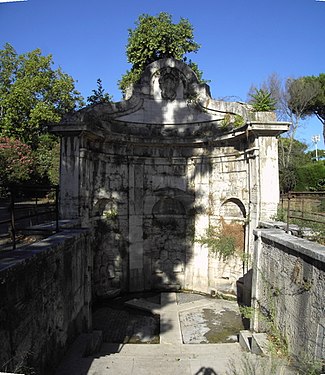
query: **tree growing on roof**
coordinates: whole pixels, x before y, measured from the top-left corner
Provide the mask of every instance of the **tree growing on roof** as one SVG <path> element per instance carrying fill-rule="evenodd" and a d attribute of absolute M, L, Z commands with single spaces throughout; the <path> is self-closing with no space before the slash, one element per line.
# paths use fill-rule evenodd
<path fill-rule="evenodd" d="M 193 27 L 187 19 L 181 18 L 179 23 L 173 23 L 171 15 L 162 11 L 157 16 L 153 16 L 146 14 L 141 15 L 136 22 L 136 28 L 128 30 L 129 35 L 126 50 L 128 62 L 132 64 L 132 68 L 124 74 L 119 82 L 119 87 L 124 94 L 128 87 L 138 81 L 142 73 L 147 65 L 157 60 L 164 58 L 173 58 L 187 62 L 186 54 L 193 52 L 197 52 L 200 47 L 200 45 L 194 41 Z M 198 76 L 199 80 L 203 82 L 202 77 L 202 73 L 196 64 L 189 60 L 188 63 Z"/>

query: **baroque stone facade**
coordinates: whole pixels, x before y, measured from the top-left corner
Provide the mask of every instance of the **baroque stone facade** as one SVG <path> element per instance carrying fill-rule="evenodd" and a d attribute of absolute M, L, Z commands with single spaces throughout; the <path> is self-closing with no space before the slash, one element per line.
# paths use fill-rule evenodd
<path fill-rule="evenodd" d="M 97 227 L 97 238 L 94 250 L 94 287 L 96 295 L 104 295 L 116 289 L 135 291 L 159 288 L 180 288 L 208 292 L 215 289 L 236 294 L 236 281 L 244 274 L 242 252 L 252 252 L 252 233 L 260 219 L 267 219 L 275 214 L 279 197 L 277 149 L 277 136 L 287 130 L 289 124 L 276 122 L 274 113 L 256 113 L 245 103 L 219 101 L 212 99 L 207 85 L 199 83 L 193 71 L 185 63 L 171 59 L 163 59 L 148 65 L 140 81 L 130 89 L 125 100 L 118 103 L 105 103 L 89 106 L 66 117 L 53 131 L 61 136 L 61 218 L 66 219 L 80 219 L 81 225 Z M 243 246 L 238 255 L 225 260 L 212 253 L 198 241 L 210 226 L 218 226 L 221 222 L 241 225 Z"/>

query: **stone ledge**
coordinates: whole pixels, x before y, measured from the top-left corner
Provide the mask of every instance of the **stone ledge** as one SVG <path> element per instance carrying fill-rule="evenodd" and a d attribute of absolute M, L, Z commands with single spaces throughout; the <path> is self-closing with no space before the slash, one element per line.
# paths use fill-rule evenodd
<path fill-rule="evenodd" d="M 280 229 L 271 228 L 265 229 L 255 229 L 253 232 L 255 236 L 260 237 L 279 244 L 293 251 L 304 255 L 312 259 L 325 263 L 325 246 L 320 244 L 309 241 L 305 239 L 293 236 L 284 232 Z"/>
<path fill-rule="evenodd" d="M 31 261 L 33 258 L 47 256 L 48 253 L 52 251 L 56 251 L 58 248 L 63 246 L 66 242 L 70 242 L 75 240 L 76 238 L 80 238 L 90 233 L 90 229 L 78 229 L 66 229 L 53 235 L 46 238 L 37 242 L 27 245 L 20 249 L 14 250 L 6 251 L 0 254 L 0 279 L 5 278 L 4 272 L 10 272 L 12 268 L 17 267 Z"/>

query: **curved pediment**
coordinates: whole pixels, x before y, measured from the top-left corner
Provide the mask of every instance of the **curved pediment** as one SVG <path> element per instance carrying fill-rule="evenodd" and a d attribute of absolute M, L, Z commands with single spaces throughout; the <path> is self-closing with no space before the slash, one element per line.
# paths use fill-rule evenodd
<path fill-rule="evenodd" d="M 199 83 L 197 76 L 191 68 L 184 62 L 170 58 L 158 60 L 148 65 L 141 76 L 140 81 L 128 90 L 126 97 L 128 99 L 133 96 L 140 96 L 148 99 L 172 101 L 179 100 L 191 100 L 198 97 L 205 98 L 211 98 L 209 86 L 208 85 Z"/>
<path fill-rule="evenodd" d="M 226 114 L 234 116 L 238 115 L 243 117 L 243 123 L 246 120 L 251 109 L 247 104 L 237 103 L 229 103 L 226 105 L 222 102 L 216 101 L 212 99 L 209 86 L 206 84 L 199 83 L 197 76 L 194 72 L 185 62 L 169 58 L 156 61 L 147 66 L 139 82 L 130 88 L 126 96 L 127 100 L 136 101 L 142 100 L 142 104 L 134 111 L 127 113 L 115 113 L 114 118 L 116 121 L 128 123 L 159 124 L 171 125 L 174 124 L 188 124 L 209 123 L 213 122 L 216 126 L 220 125 Z"/>
<path fill-rule="evenodd" d="M 276 121 L 274 113 L 259 113 L 253 112 L 252 107 L 245 103 L 214 100 L 211 96 L 209 86 L 199 82 L 195 73 L 185 62 L 169 58 L 156 61 L 147 66 L 138 83 L 129 88 L 125 100 L 115 103 L 101 103 L 88 106 L 65 117 L 61 123 L 62 127 L 69 126 L 71 132 L 73 125 L 76 130 L 90 130 L 94 132 L 100 132 L 101 136 L 116 134 L 119 138 L 124 135 L 138 137 L 146 139 L 155 139 L 160 140 L 173 138 L 186 139 L 194 138 L 219 137 L 229 134 L 242 128 L 252 122 L 261 120 L 265 123 L 272 123 Z M 263 114 L 263 119 L 258 117 Z M 61 131 L 57 126 L 56 131 Z"/>

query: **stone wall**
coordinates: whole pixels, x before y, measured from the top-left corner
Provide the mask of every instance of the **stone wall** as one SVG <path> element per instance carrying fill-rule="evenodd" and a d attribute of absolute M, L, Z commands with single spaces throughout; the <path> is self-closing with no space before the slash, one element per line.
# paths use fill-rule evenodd
<path fill-rule="evenodd" d="M 91 325 L 91 273 L 92 263 L 89 230 L 67 230 L 37 243 L 30 245 L 24 249 L 8 253 L 6 257 L 2 257 L 0 265 L 0 341 L 1 345 L 0 356 L 0 371 L 21 372 L 41 374 L 51 374 L 67 348 L 79 333 L 88 330 Z"/>
<path fill-rule="evenodd" d="M 325 302 L 324 298 L 325 292 L 325 246 L 321 245 L 287 234 L 280 229 L 269 229 L 255 230 L 255 253 L 252 297 L 253 305 L 257 308 L 252 325 L 252 329 L 259 330 L 265 328 L 265 316 L 272 318 L 279 331 L 287 338 L 290 353 L 302 360 L 306 358 L 325 358 Z M 260 317 L 262 311 L 264 318 Z"/>
<path fill-rule="evenodd" d="M 221 216 L 226 222 L 237 222 L 243 227 L 243 245 L 248 232 L 253 229 L 254 218 L 248 223 L 248 213 L 255 198 L 248 190 L 247 182 L 249 178 L 248 165 L 255 162 L 254 155 L 239 152 L 235 153 L 233 148 L 225 148 L 210 152 L 209 156 L 203 156 L 205 149 L 173 148 L 172 153 L 169 147 L 159 149 L 159 153 L 152 147 L 133 147 L 131 151 L 123 147 L 113 150 L 111 144 L 103 143 L 95 149 L 93 144 L 89 143 L 87 151 L 83 151 L 83 161 L 86 173 L 81 175 L 81 184 L 84 188 L 79 207 L 81 218 L 95 227 L 96 239 L 94 249 L 94 291 L 100 297 L 111 293 L 117 289 L 134 291 L 166 288 L 195 290 L 209 293 L 212 288 L 228 293 L 236 293 L 236 280 L 243 275 L 242 254 L 245 250 L 242 245 L 238 255 L 226 261 L 211 253 L 206 247 L 195 241 L 204 235 L 209 225 L 219 225 Z"/>

